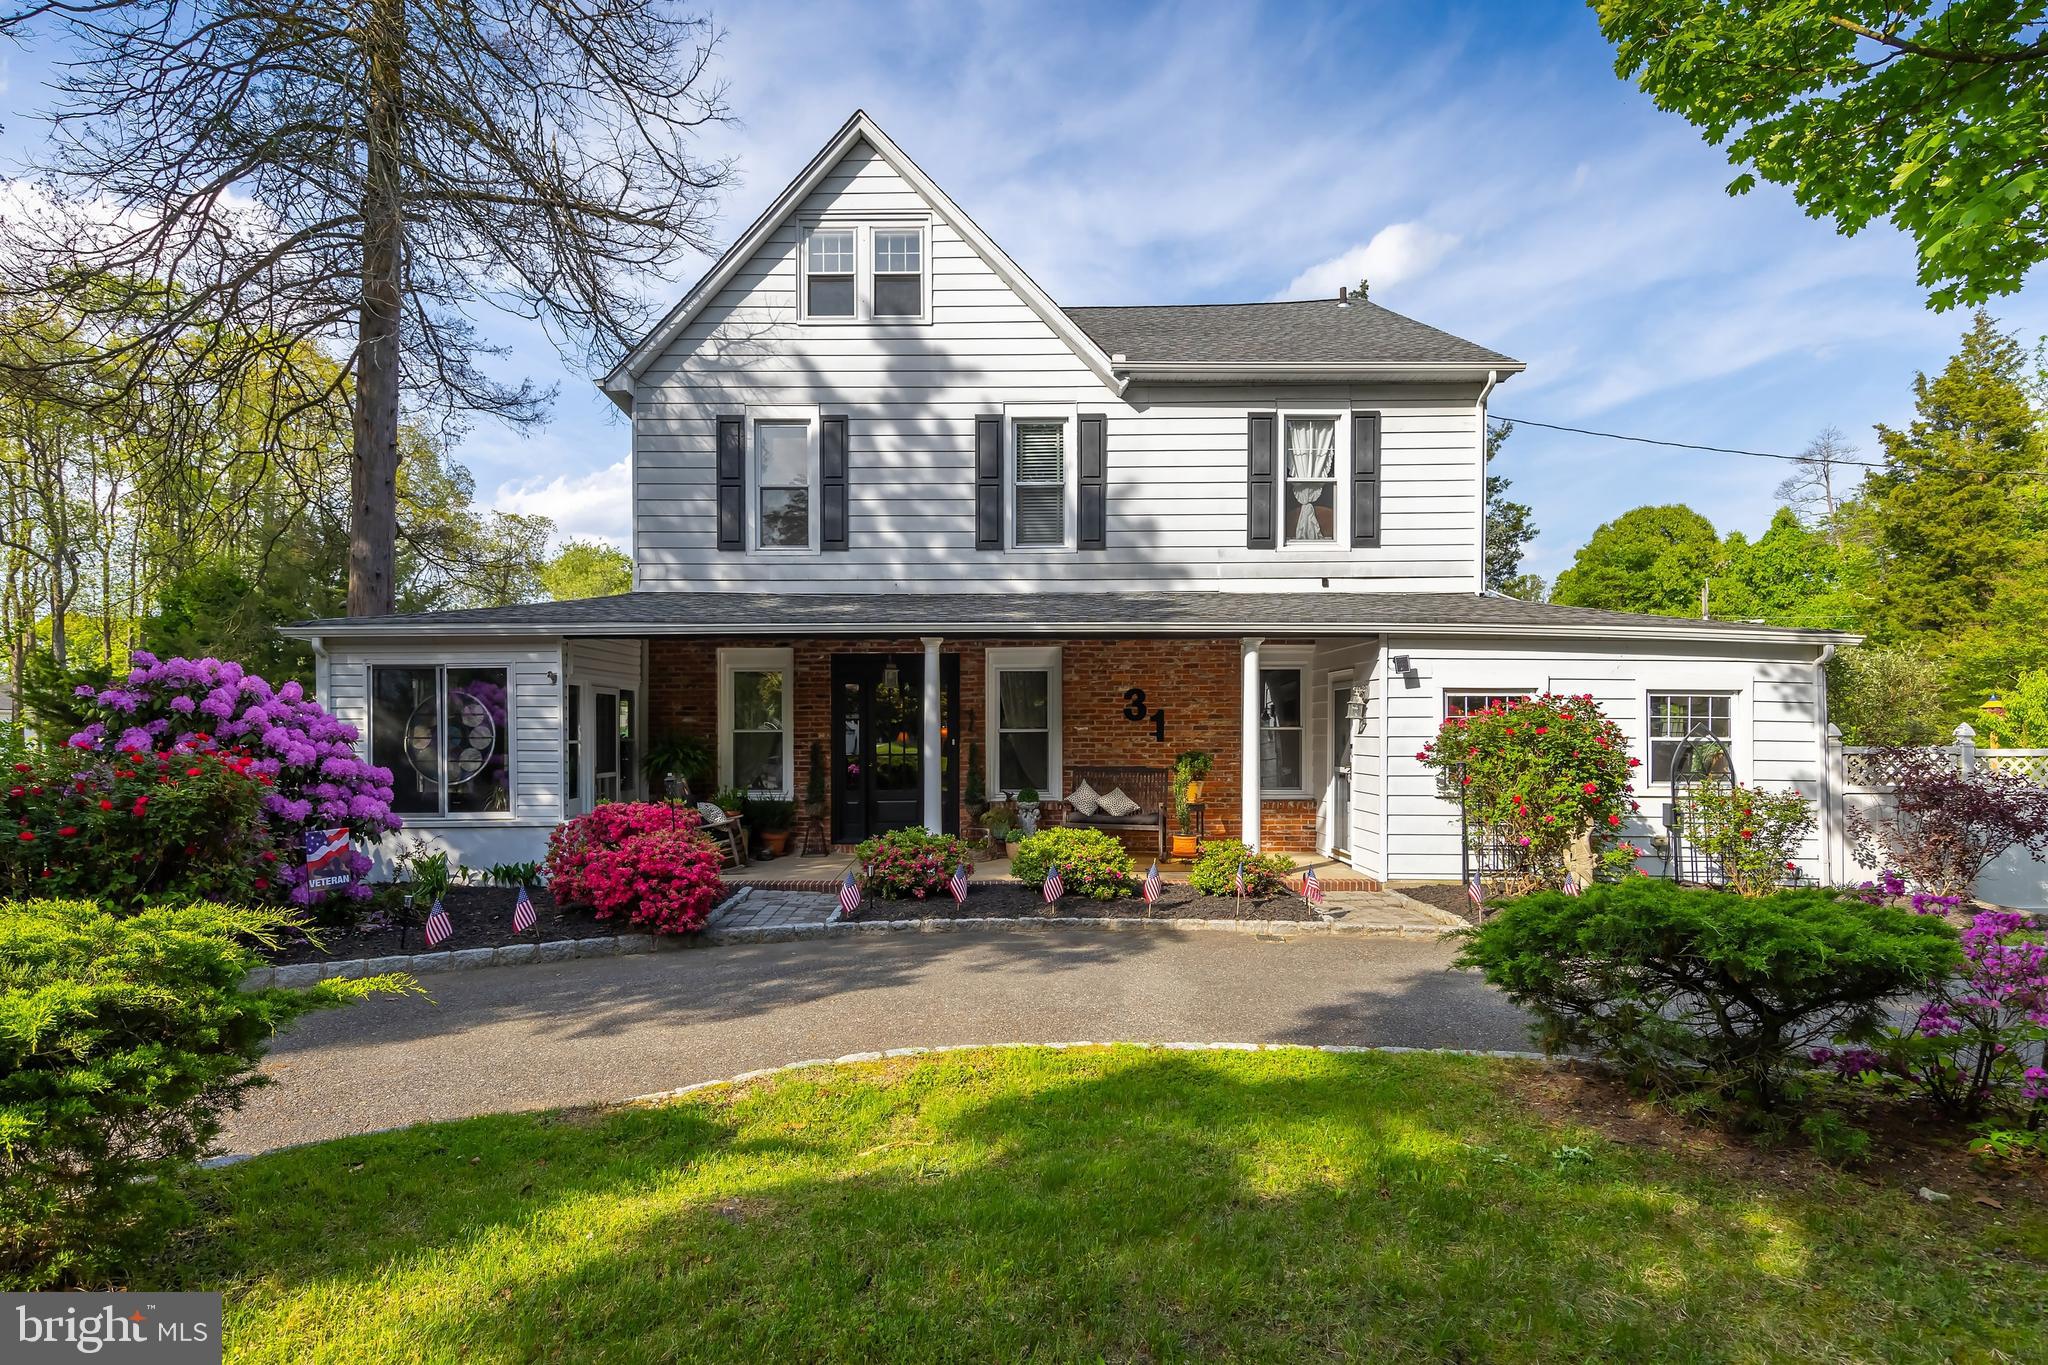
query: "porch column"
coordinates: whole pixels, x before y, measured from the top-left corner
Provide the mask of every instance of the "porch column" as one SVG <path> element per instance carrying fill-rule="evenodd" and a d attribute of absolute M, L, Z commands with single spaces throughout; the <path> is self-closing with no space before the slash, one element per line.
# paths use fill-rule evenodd
<path fill-rule="evenodd" d="M 942 771 L 943 753 L 941 736 L 942 704 L 941 637 L 920 637 L 924 648 L 923 661 L 921 767 L 923 786 L 922 800 L 923 822 L 927 831 L 934 834 L 942 833 L 944 824 Z"/>
<path fill-rule="evenodd" d="M 1245 637 L 1241 639 L 1242 715 L 1240 777 L 1241 797 L 1241 840 L 1248 847 L 1256 851 L 1260 841 L 1261 784 L 1259 747 L 1260 731 L 1260 637 Z"/>

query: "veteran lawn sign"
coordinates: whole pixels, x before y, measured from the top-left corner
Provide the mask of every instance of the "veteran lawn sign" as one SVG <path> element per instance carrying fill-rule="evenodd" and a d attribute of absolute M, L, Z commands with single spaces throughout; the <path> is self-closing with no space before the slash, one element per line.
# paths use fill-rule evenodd
<path fill-rule="evenodd" d="M 348 866 L 350 846 L 350 831 L 343 827 L 308 830 L 305 834 L 305 855 L 306 885 L 313 890 L 324 891 L 348 885 L 352 879 Z"/>

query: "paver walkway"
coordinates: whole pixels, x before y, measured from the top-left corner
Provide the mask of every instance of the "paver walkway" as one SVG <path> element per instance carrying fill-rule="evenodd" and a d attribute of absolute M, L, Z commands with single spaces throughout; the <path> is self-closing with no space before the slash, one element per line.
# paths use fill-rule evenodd
<path fill-rule="evenodd" d="M 707 922 L 706 928 L 722 930 L 743 929 L 770 929 L 806 925 L 823 925 L 838 906 L 837 897 L 826 893 L 774 890 L 757 887 L 744 887 L 715 910 Z"/>
<path fill-rule="evenodd" d="M 309 1017 L 280 1039 L 263 1070 L 278 1083 L 254 1093 L 224 1135 L 227 1150 L 245 1152 L 433 1119 L 620 1099 L 795 1061 L 873 1049 L 1014 1041 L 1287 1042 L 1513 1049 L 1529 1046 L 1524 1017 L 1473 974 L 1448 970 L 1456 946 L 1442 939 L 1157 931 L 1125 933 L 984 932 L 861 935 L 483 969 L 422 978 L 427 995 L 374 1001 Z"/>
<path fill-rule="evenodd" d="M 755 886 L 743 888 L 716 909 L 706 927 L 715 930 L 766 930 L 827 923 L 838 906 L 837 895 L 822 892 L 781 890 Z M 1463 920 L 1395 892 L 1373 892 L 1334 892 L 1326 897 L 1325 912 L 1340 923 L 1388 931 L 1430 933 L 1463 926 Z M 888 901 L 870 900 L 865 903 L 863 919 L 891 919 Z M 1080 910 L 1115 917 L 1115 903 Z M 1229 916 L 1229 901 L 1218 900 L 1217 918 Z"/>

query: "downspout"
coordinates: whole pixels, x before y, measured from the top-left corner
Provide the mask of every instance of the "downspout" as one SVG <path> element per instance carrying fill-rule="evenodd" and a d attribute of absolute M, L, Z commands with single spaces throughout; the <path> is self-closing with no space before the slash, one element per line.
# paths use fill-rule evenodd
<path fill-rule="evenodd" d="M 1822 646 L 1815 663 L 1817 691 L 1820 703 L 1816 726 L 1820 738 L 1819 823 L 1822 881 L 1834 884 L 1844 871 L 1838 864 L 1837 849 L 1838 821 L 1845 818 L 1845 813 L 1837 808 L 1843 793 L 1835 789 L 1833 744 L 1830 737 L 1829 702 L 1826 667 L 1836 653 L 1836 645 L 1831 642 Z"/>
<path fill-rule="evenodd" d="M 1482 596 L 1486 593 L 1487 485 L 1487 404 L 1491 392 L 1498 382 L 1499 374 L 1498 370 L 1489 370 L 1476 402 L 1477 432 L 1479 530 L 1477 553 L 1477 594 Z"/>

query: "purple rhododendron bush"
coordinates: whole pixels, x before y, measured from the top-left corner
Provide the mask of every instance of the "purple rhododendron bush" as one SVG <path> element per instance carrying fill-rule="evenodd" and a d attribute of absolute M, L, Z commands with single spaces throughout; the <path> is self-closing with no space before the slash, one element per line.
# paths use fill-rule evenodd
<path fill-rule="evenodd" d="M 354 839 L 371 842 L 403 824 L 389 807 L 393 796 L 390 770 L 365 763 L 356 752 L 356 728 L 332 716 L 295 681 L 276 687 L 230 660 L 162 658 L 138 651 L 126 680 L 104 690 L 78 689 L 101 714 L 68 741 L 71 747 L 109 764 L 172 755 L 218 754 L 234 758 L 261 789 L 254 816 L 276 861 L 263 890 L 284 893 L 294 904 L 314 905 L 324 894 L 305 885 L 304 836 L 307 830 L 346 827 Z M 372 865 L 366 853 L 352 851 L 347 864 L 352 880 L 342 893 L 358 901 L 372 894 L 363 879 Z"/>
<path fill-rule="evenodd" d="M 558 904 L 587 906 L 599 920 L 622 914 L 633 925 L 664 934 L 699 931 L 725 893 L 718 852 L 698 831 L 702 821 L 692 809 L 661 803 L 614 803 L 599 806 L 556 827 L 550 836 L 547 864 L 548 887 Z"/>

